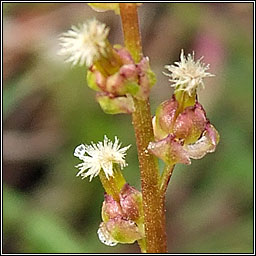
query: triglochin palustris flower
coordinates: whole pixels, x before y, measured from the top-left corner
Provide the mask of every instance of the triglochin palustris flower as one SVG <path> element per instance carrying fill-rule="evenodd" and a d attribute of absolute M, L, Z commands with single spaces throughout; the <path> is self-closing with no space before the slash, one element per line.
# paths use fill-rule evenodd
<path fill-rule="evenodd" d="M 194 59 L 194 52 L 186 57 L 184 55 L 184 51 L 182 50 L 181 49 L 180 62 L 175 62 L 175 65 L 166 65 L 165 68 L 172 73 L 167 73 L 163 72 L 165 75 L 170 77 L 169 81 L 172 83 L 170 87 L 175 87 L 175 90 L 180 91 L 186 91 L 191 97 L 194 92 L 196 92 L 197 88 L 204 88 L 204 85 L 203 78 L 210 77 L 214 76 L 214 75 L 205 71 L 209 70 L 209 64 L 207 65 L 201 62 L 201 61 L 203 57 L 202 57 L 196 61 Z"/>
<path fill-rule="evenodd" d="M 82 144 L 76 147 L 73 155 L 77 157 L 84 162 L 79 164 L 76 167 L 80 170 L 77 174 L 77 176 L 82 176 L 82 178 L 87 178 L 85 177 L 90 176 L 90 181 L 99 174 L 102 169 L 104 173 L 108 180 L 109 177 L 114 175 L 114 164 L 118 164 L 122 170 L 127 164 L 125 160 L 126 151 L 129 149 L 130 145 L 123 148 L 121 148 L 121 143 L 119 143 L 119 140 L 116 136 L 114 143 L 104 136 L 104 141 L 96 144 L 92 142 L 91 145 L 86 145 Z"/>
<path fill-rule="evenodd" d="M 108 55 L 106 51 L 108 42 L 107 41 L 107 37 L 109 33 L 109 28 L 104 24 L 95 19 L 91 19 L 84 23 L 77 26 L 72 26 L 71 29 L 61 35 L 59 39 L 61 48 L 58 53 L 60 55 L 66 57 L 66 62 L 70 62 L 74 65 L 79 65 L 81 66 L 85 64 L 89 67 L 102 56 Z"/>

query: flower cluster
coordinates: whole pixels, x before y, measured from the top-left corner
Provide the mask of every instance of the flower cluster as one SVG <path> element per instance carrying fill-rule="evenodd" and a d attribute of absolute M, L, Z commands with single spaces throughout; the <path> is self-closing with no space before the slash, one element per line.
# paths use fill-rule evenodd
<path fill-rule="evenodd" d="M 143 100 L 149 96 L 150 89 L 155 82 L 155 77 L 149 66 L 149 61 L 148 57 L 143 57 L 139 63 L 135 63 L 130 54 L 125 48 L 119 45 L 113 46 L 109 43 L 107 37 L 109 33 L 109 28 L 95 19 L 93 19 L 77 26 L 72 26 L 71 30 L 61 35 L 60 40 L 61 49 L 58 53 L 66 58 L 66 62 L 71 62 L 73 66 L 77 64 L 82 65 L 86 64 L 88 68 L 87 77 L 87 82 L 89 87 L 97 92 L 96 98 L 103 110 L 108 114 L 131 113 L 134 111 L 134 106 L 132 96 Z"/>
<path fill-rule="evenodd" d="M 176 66 L 172 65 L 168 67 L 172 74 L 168 76 L 172 77 L 171 81 L 174 82 L 175 90 L 173 97 L 171 99 L 164 102 L 159 106 L 153 119 L 153 126 L 155 138 L 155 141 L 149 142 L 148 149 L 167 164 L 172 165 L 178 163 L 190 164 L 191 162 L 190 158 L 196 159 L 200 159 L 207 153 L 214 152 L 219 140 L 219 135 L 213 125 L 211 125 L 202 106 L 197 100 L 196 93 L 198 86 L 203 85 L 203 77 L 213 76 L 211 74 L 204 71 L 209 68 L 205 64 L 201 64 L 199 59 L 196 63 L 194 60 L 194 56 L 188 55 L 187 60 L 184 56 L 183 50 L 181 56 L 181 62 L 176 62 Z"/>

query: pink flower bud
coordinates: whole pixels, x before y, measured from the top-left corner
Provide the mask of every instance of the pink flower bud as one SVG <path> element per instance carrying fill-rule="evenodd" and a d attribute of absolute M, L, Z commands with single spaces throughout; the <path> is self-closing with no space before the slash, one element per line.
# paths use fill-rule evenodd
<path fill-rule="evenodd" d="M 110 219 L 114 218 L 118 216 L 122 216 L 123 214 L 121 207 L 119 203 L 113 199 L 113 197 L 105 193 L 104 198 L 105 196 L 105 199 L 103 203 L 102 210 L 102 218 L 104 222 L 108 221 Z"/>
<path fill-rule="evenodd" d="M 125 78 L 126 79 L 131 80 L 135 80 L 133 81 L 137 80 L 138 74 L 138 72 L 136 68 L 135 64 L 126 64 L 121 67 L 119 72 L 121 76 Z"/>
<path fill-rule="evenodd" d="M 139 87 L 137 83 L 138 79 L 138 77 L 136 67 L 134 64 L 126 64 L 128 65 L 123 65 L 118 72 L 113 75 L 108 77 L 106 81 L 106 85 L 104 89 L 103 90 L 116 96 L 121 96 L 125 95 L 129 93 L 133 95 L 139 90 Z"/>
<path fill-rule="evenodd" d="M 124 48 L 120 46 L 118 46 L 119 49 L 116 49 L 117 52 L 119 56 L 123 63 L 124 64 L 134 64 L 133 58 L 132 57 L 130 53 Z M 117 48 L 117 47 L 116 45 L 115 48 Z"/>
<path fill-rule="evenodd" d="M 124 213 L 128 218 L 128 219 L 136 221 L 140 218 L 142 217 L 143 211 L 142 200 L 142 196 L 141 192 L 137 190 L 133 187 L 126 183 L 123 188 L 120 194 L 120 204 Z"/>
<path fill-rule="evenodd" d="M 105 77 L 97 70 L 93 70 L 95 71 L 91 71 L 95 74 L 95 81 L 97 85 L 100 90 L 104 90 L 106 86 L 106 81 L 107 81 Z"/>
<path fill-rule="evenodd" d="M 207 121 L 204 110 L 203 109 L 201 105 L 202 104 L 196 103 L 195 106 L 191 107 L 187 107 L 182 113 L 180 113 L 175 121 L 173 128 L 173 132 L 177 138 L 182 139 L 183 139 L 185 144 L 194 143 L 202 134 L 202 133 L 205 129 Z"/>
<path fill-rule="evenodd" d="M 149 64 L 149 59 L 145 57 L 136 65 L 130 54 L 126 49 L 120 46 L 116 46 L 113 52 L 113 56 L 117 56 L 112 60 L 118 63 L 113 63 L 109 60 L 105 63 L 102 58 L 100 66 L 98 62 L 91 66 L 88 72 L 87 77 L 87 82 L 89 87 L 96 91 L 101 92 L 100 97 L 98 93 L 97 97 L 102 107 L 105 112 L 110 114 L 123 113 L 130 113 L 133 111 L 124 111 L 123 109 L 119 111 L 117 105 L 119 105 L 119 100 L 115 101 L 110 101 L 110 98 L 116 98 L 122 96 L 126 97 L 131 96 L 135 97 L 139 99 L 146 99 L 149 95 L 150 89 L 155 82 L 155 75 L 151 70 Z M 104 68 L 108 64 L 109 66 L 109 72 Z M 122 104 L 127 102 L 122 99 Z M 104 97 L 101 97 L 103 92 L 105 93 Z M 131 106 L 127 106 L 128 109 L 131 110 Z M 106 94 L 108 97 L 107 99 Z"/>
<path fill-rule="evenodd" d="M 148 146 L 149 151 L 156 156 L 161 159 L 168 164 L 174 164 L 178 163 L 189 164 L 191 163 L 190 158 L 196 159 L 200 159 L 208 153 L 214 152 L 219 141 L 219 135 L 216 129 L 208 122 L 206 125 L 206 127 L 201 136 L 198 140 L 191 144 L 186 143 L 182 140 L 177 139 L 174 134 L 170 134 L 165 138 L 161 140 L 154 142 L 150 142 Z"/>
<path fill-rule="evenodd" d="M 175 97 L 173 97 L 169 100 L 162 102 L 156 111 L 156 115 L 154 131 L 156 139 L 162 139 L 172 132 L 175 120 L 175 115 L 178 107 L 178 103 L 175 99 Z"/>
<path fill-rule="evenodd" d="M 122 76 L 121 76 L 119 72 L 113 75 L 108 77 L 106 82 L 106 86 L 103 88 L 104 92 L 110 93 L 116 96 L 118 95 L 121 96 L 126 94 L 126 92 L 124 86 L 124 82 L 125 78 Z"/>
<path fill-rule="evenodd" d="M 147 57 L 143 57 L 141 61 L 137 64 L 137 68 L 139 77 L 139 80 L 140 90 L 137 95 L 135 95 L 136 97 L 141 99 L 145 99 L 149 97 L 150 90 L 153 85 L 154 85 L 156 81 L 155 74 L 151 71 L 149 63 L 149 58 Z"/>

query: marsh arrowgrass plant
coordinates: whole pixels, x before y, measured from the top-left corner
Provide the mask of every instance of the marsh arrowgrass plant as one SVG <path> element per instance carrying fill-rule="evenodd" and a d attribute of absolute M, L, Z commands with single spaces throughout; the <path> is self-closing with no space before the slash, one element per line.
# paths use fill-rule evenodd
<path fill-rule="evenodd" d="M 94 18 L 76 26 L 72 26 L 70 30 L 60 36 L 60 55 L 64 56 L 66 62 L 87 67 L 87 82 L 89 87 L 96 91 L 96 99 L 105 113 L 110 114 L 126 113 L 131 115 L 135 133 L 138 155 L 141 180 L 141 192 L 127 183 L 121 172 L 126 165 L 125 156 L 130 145 L 123 147 L 116 136 L 113 143 L 105 134 L 103 142 L 94 143 L 90 145 L 82 144 L 75 148 L 74 155 L 83 161 L 76 166 L 79 170 L 77 176 L 84 178 L 89 177 L 89 182 L 98 175 L 105 190 L 104 201 L 102 207 L 102 221 L 97 232 L 100 241 L 109 246 L 114 246 L 119 243 L 133 243 L 137 241 L 142 252 L 153 253 L 167 253 L 167 244 L 165 214 L 165 193 L 176 163 L 191 164 L 191 159 L 200 159 L 208 153 L 214 152 L 219 140 L 219 134 L 206 116 L 204 108 L 198 101 L 197 93 L 198 89 L 204 88 L 204 79 L 215 75 L 208 72 L 210 66 L 202 63 L 202 58 L 195 60 L 195 53 L 186 55 L 181 49 L 180 60 L 171 65 L 166 65 L 167 72 L 163 72 L 169 79 L 171 87 L 174 87 L 174 94 L 168 99 L 159 105 L 153 118 L 150 113 L 149 97 L 151 88 L 155 83 L 155 75 L 150 66 L 148 57 L 143 56 L 137 11 L 138 4 L 130 3 L 91 3 L 90 6 L 96 11 L 104 11 L 111 10 L 121 17 L 124 39 L 124 46 L 111 44 L 108 40 L 109 28 L 104 24 Z M 157 158 L 161 159 L 165 165 L 161 175 L 158 164 Z"/>

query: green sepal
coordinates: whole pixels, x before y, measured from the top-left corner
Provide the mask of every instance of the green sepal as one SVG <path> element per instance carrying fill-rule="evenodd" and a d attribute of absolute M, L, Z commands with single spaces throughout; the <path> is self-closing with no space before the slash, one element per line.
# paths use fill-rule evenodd
<path fill-rule="evenodd" d="M 123 96 L 119 97 L 114 97 L 112 98 L 107 95 L 98 94 L 96 97 L 96 98 L 104 112 L 108 114 L 112 114 L 129 113 L 129 114 L 133 112 L 134 110 L 134 106 L 133 99 L 130 97 Z"/>
<path fill-rule="evenodd" d="M 96 82 L 96 78 L 94 73 L 89 70 L 87 72 L 87 81 L 88 87 L 96 91 L 100 91 L 100 89 L 97 84 Z"/>
<path fill-rule="evenodd" d="M 127 81 L 124 86 L 124 87 L 127 92 L 128 93 L 134 96 L 135 95 L 137 94 L 140 88 L 140 85 L 139 87 L 138 83 L 131 81 Z"/>
<path fill-rule="evenodd" d="M 149 80 L 149 84 L 150 88 L 154 86 L 156 83 L 156 76 L 154 72 L 149 68 L 146 72 L 147 76 Z"/>
<path fill-rule="evenodd" d="M 107 228 L 114 239 L 120 243 L 129 244 L 133 243 L 137 240 L 141 239 L 144 237 L 144 233 L 141 233 L 141 230 L 140 230 L 135 222 L 128 220 L 126 220 L 120 217 L 116 217 L 118 218 L 113 219 L 106 223 Z"/>
<path fill-rule="evenodd" d="M 177 88 L 174 92 L 175 97 L 179 104 L 179 114 L 181 111 L 182 113 L 184 109 L 191 106 L 194 106 L 196 102 L 196 93 L 193 93 L 190 97 L 189 95 L 186 91 L 182 90 L 180 90 Z"/>

